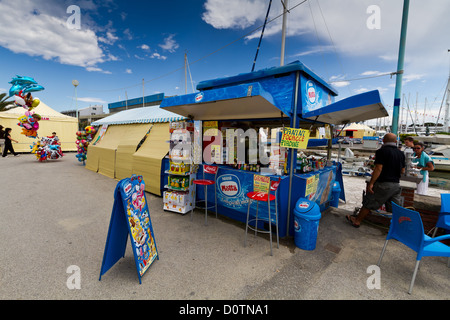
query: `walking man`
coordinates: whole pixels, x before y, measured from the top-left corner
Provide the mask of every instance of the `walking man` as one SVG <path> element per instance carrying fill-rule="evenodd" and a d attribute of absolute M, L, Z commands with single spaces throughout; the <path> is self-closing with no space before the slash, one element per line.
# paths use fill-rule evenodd
<path fill-rule="evenodd" d="M 397 138 L 395 134 L 391 133 L 387 133 L 383 139 L 383 146 L 375 152 L 375 167 L 373 171 L 371 179 L 367 186 L 366 193 L 363 199 L 362 207 L 356 216 L 347 215 L 346 218 L 352 226 L 358 228 L 363 220 L 371 210 L 377 210 L 385 203 L 388 211 L 391 211 L 391 201 L 397 204 L 401 204 L 401 197 L 400 178 L 405 170 L 405 154 L 397 148 Z"/>

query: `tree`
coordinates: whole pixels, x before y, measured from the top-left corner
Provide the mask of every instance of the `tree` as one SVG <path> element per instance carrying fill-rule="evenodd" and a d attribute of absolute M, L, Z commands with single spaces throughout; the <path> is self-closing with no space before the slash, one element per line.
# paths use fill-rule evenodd
<path fill-rule="evenodd" d="M 1 93 L 0 96 L 0 112 L 3 111 L 5 111 L 14 107 L 15 106 L 13 102 L 14 101 L 5 101 L 10 97 L 5 93 Z"/>

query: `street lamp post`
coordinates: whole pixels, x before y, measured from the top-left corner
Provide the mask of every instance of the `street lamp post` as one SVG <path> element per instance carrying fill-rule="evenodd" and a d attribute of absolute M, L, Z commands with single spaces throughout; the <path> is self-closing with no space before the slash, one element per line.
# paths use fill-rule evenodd
<path fill-rule="evenodd" d="M 76 112 L 76 116 L 78 124 L 78 128 L 79 126 L 79 116 L 78 112 L 77 97 L 77 87 L 79 84 L 78 80 L 72 80 L 72 85 L 74 86 L 75 90 L 75 102 Z"/>

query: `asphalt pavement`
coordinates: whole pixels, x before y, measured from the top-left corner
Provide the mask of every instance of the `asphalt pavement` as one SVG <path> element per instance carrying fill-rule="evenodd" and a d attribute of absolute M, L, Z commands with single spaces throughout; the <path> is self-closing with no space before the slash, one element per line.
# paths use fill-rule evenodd
<path fill-rule="evenodd" d="M 130 243 L 123 258 L 99 279 L 100 271 L 114 199 L 114 190 L 118 181 L 86 169 L 75 157 L 75 153 L 67 153 L 64 158 L 41 163 L 32 155 L 28 154 L 0 159 L 1 208 L 0 213 L 0 300 L 136 300 L 326 300 L 450 300 L 450 270 L 447 266 L 447 259 L 440 257 L 424 257 L 418 273 L 412 295 L 407 294 L 415 263 L 416 253 L 396 241 L 390 241 L 379 271 L 375 268 L 386 237 L 386 229 L 364 223 L 358 230 L 347 223 L 344 216 L 352 211 L 333 208 L 323 213 L 320 223 L 316 249 L 311 252 L 296 248 L 293 238 L 281 239 L 279 248 L 274 247 L 272 257 L 270 253 L 268 237 L 250 234 L 247 247 L 243 246 L 245 225 L 220 216 L 217 220 L 212 212 L 208 218 L 208 225 L 204 226 L 204 212 L 196 209 L 192 222 L 189 216 L 164 211 L 161 197 L 146 193 L 159 256 L 139 282 Z"/>

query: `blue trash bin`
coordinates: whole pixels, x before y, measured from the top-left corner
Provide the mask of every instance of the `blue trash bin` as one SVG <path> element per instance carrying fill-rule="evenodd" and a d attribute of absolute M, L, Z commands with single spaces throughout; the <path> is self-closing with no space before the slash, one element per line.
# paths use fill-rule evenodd
<path fill-rule="evenodd" d="M 339 203 L 339 199 L 341 191 L 340 183 L 336 181 L 337 182 L 334 182 L 332 189 L 332 195 L 331 206 L 333 207 L 338 208 Z"/>
<path fill-rule="evenodd" d="M 316 245 L 319 223 L 321 216 L 320 208 L 316 203 L 304 198 L 300 198 L 297 202 L 294 211 L 294 228 L 295 232 L 294 237 L 295 245 L 300 248 L 304 250 L 315 250 Z"/>

